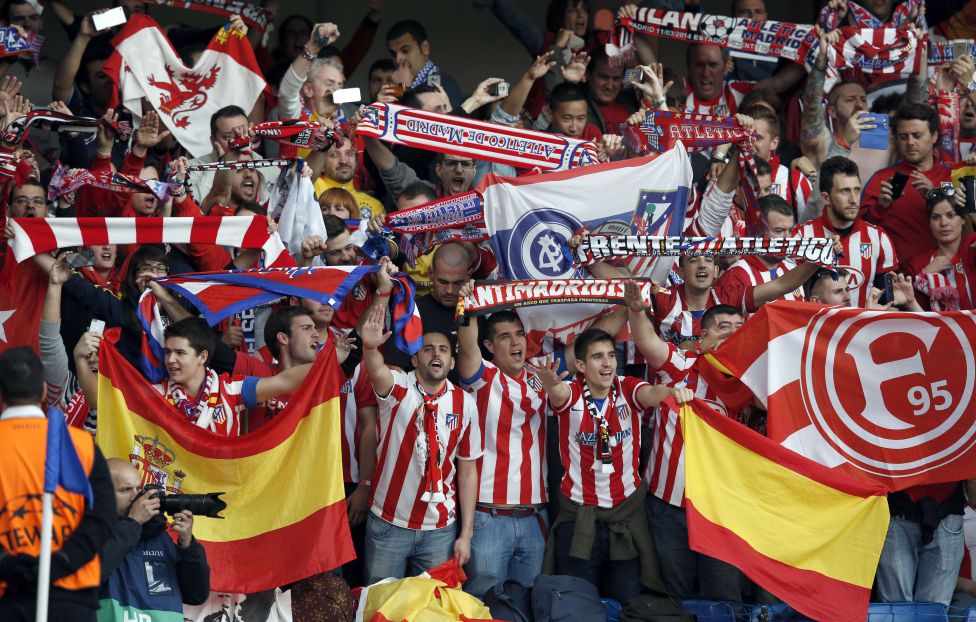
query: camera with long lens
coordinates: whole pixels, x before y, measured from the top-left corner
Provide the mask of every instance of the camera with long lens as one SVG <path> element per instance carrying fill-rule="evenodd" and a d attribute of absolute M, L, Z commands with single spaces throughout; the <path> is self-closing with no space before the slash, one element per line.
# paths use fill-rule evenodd
<path fill-rule="evenodd" d="M 225 492 L 214 492 L 202 494 L 167 494 L 162 486 L 155 484 L 147 484 L 142 492 L 151 498 L 159 497 L 161 512 L 171 515 L 184 510 L 189 510 L 195 516 L 203 516 L 224 519 L 218 514 L 227 507 L 226 502 L 219 498 Z"/>

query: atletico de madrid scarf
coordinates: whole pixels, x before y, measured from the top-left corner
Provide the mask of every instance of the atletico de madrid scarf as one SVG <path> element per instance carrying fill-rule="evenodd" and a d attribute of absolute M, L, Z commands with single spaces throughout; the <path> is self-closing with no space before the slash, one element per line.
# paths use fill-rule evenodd
<path fill-rule="evenodd" d="M 827 267 L 836 267 L 836 257 L 834 253 L 832 240 L 825 238 L 767 238 L 676 237 L 634 235 L 591 235 L 583 237 L 576 249 L 576 265 L 584 266 L 608 260 L 634 257 L 667 256 L 766 255 L 786 257 Z"/>
<path fill-rule="evenodd" d="M 483 201 L 478 193 L 473 191 L 439 199 L 411 208 L 386 215 L 386 223 L 391 231 L 402 235 L 400 247 L 410 265 L 414 265 L 417 258 L 427 253 L 436 245 L 453 241 L 480 242 L 489 238 L 484 221 Z"/>
<path fill-rule="evenodd" d="M 511 165 L 522 168 L 536 168 L 543 171 L 562 170 L 597 163 L 597 148 L 592 142 L 538 131 L 500 125 L 392 104 L 375 103 L 363 109 L 363 116 L 357 127 L 358 133 L 385 141 L 462 157 Z"/>

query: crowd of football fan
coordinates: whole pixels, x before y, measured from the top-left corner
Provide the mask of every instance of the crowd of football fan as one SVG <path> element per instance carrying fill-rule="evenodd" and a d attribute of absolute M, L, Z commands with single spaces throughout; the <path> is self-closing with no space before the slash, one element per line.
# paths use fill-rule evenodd
<path fill-rule="evenodd" d="M 626 303 L 601 317 L 552 358 L 533 359 L 518 312 L 503 311 L 458 325 L 454 309 L 476 280 L 499 276 L 490 243 L 448 242 L 410 264 L 395 244 L 338 308 L 295 297 L 246 311 L 211 328 L 191 304 L 152 280 L 164 275 L 259 266 L 261 252 L 196 244 L 86 246 L 33 257 L 31 276 L 48 283 L 39 325 L 39 355 L 46 390 L 38 406 L 64 409 L 70 425 L 94 433 L 113 413 L 98 410 L 98 353 L 103 336 L 91 320 L 122 329 L 116 348 L 138 370 L 145 343 L 137 312 L 141 294 L 150 287 L 163 312 L 166 378 L 155 386 L 190 423 L 229 437 L 256 432 L 284 408 L 326 343 L 333 341 L 342 372 L 343 467 L 348 515 L 358 560 L 293 586 L 293 619 L 320 619 L 328 598 L 387 577 L 413 576 L 454 557 L 469 575 L 463 589 L 481 598 L 506 579 L 529 585 L 542 573 L 580 576 L 623 603 L 650 589 L 682 598 L 768 603 L 777 600 L 735 567 L 689 549 L 680 446 L 673 446 L 676 413 L 659 403 L 704 398 L 724 408 L 698 367 L 764 303 L 780 300 L 908 311 L 969 310 L 976 306 L 976 235 L 964 185 L 953 181 L 954 157 L 940 140 L 940 128 L 953 128 L 964 147 L 976 136 L 976 85 L 971 55 L 902 79 L 848 70 L 825 91 L 826 55 L 808 68 L 784 60 L 744 58 L 714 45 L 688 44 L 683 65 L 661 66 L 657 39 L 637 36 L 637 58 L 620 67 L 609 61 L 587 0 L 551 0 L 544 25 L 529 21 L 510 0 L 477 0 L 485 19 L 498 19 L 527 51 L 525 73 L 500 90 L 501 77 L 463 76 L 478 87 L 465 97 L 457 80 L 438 68 L 438 34 L 423 27 L 427 3 L 416 3 L 416 20 L 383 25 L 382 0 L 363 0 L 365 15 L 353 32 L 299 15 L 277 15 L 275 48 L 253 36 L 254 52 L 270 88 L 252 109 L 227 105 L 210 118 L 211 155 L 190 159 L 150 106 L 126 140 L 104 123 L 96 135 L 32 131 L 27 141 L 0 149 L 29 159 L 35 171 L 25 183 L 7 182 L 0 199 L 3 218 L 118 216 L 266 215 L 278 168 L 186 171 L 191 164 L 302 155 L 312 179 L 327 235 L 310 237 L 288 250 L 300 266 L 349 266 L 371 261 L 358 248 L 347 221 L 365 219 L 376 229 L 388 214 L 472 190 L 487 173 L 515 176 L 532 171 L 355 136 L 360 104 L 336 104 L 331 98 L 358 66 L 370 62 L 361 103 L 384 102 L 594 141 L 601 162 L 631 158 L 616 129 L 657 110 L 731 116 L 753 132 L 759 199 L 752 203 L 741 186 L 737 144 L 690 155 L 695 183 L 687 220 L 692 225 L 704 202 L 726 214 L 723 235 L 831 238 L 841 260 L 838 272 L 768 256 L 681 257 L 668 283 L 648 300 L 629 284 Z M 71 42 L 61 58 L 6 57 L 0 68 L 0 114 L 4 128 L 37 107 L 116 122 L 130 113 L 109 108 L 116 85 L 101 70 L 113 51 L 112 32 L 96 31 L 91 15 L 75 15 L 68 3 L 53 1 L 5 0 L 4 22 L 34 32 L 62 26 Z M 889 496 L 892 521 L 877 571 L 875 599 L 976 605 L 976 590 L 963 537 L 970 481 L 911 488 Z M 139 474 L 124 460 L 107 461 L 118 506 L 101 519 L 120 550 L 104 556 L 102 581 L 127 581 L 126 548 L 159 536 L 145 531 L 160 513 L 159 501 L 139 494 Z M 121 194 L 91 186 L 49 202 L 48 182 L 57 162 L 74 169 L 115 170 L 149 180 L 189 180 L 164 202 L 149 193 Z M 208 598 L 206 558 L 191 534 L 192 513 L 173 516 L 176 544 L 163 548 L 186 603 L 197 606 Z M 340 145 L 308 153 L 254 138 L 252 124 L 273 119 L 317 120 L 350 136 Z M 395 274 L 403 271 L 415 282 L 424 343 L 412 356 L 392 345 L 388 310 Z M 0 363 L 4 417 L 25 416 L 21 386 L 33 362 L 23 351 L 9 350 Z M 33 598 L 25 560 L 1 538 L 0 579 L 8 584 L 0 609 Z M 194 66 L 215 31 L 173 26 L 167 35 L 186 66 Z M 866 157 L 860 135 L 876 129 L 871 112 L 890 115 L 889 146 Z M 766 20 L 765 0 L 731 0 L 730 15 Z M 727 414 L 763 434 L 767 416 L 756 404 Z M 898 0 L 866 0 L 862 6 L 882 23 L 890 23 Z M 940 119 L 934 93 L 945 90 L 959 102 L 957 119 Z M 640 6 L 699 12 L 699 0 L 650 0 Z M 631 276 L 616 265 L 596 264 L 589 270 L 596 279 Z M 854 24 L 847 0 L 828 0 L 843 25 Z M 388 56 L 366 57 L 376 35 L 385 37 Z M 152 12 L 146 3 L 123 0 L 126 12 Z M 840 33 L 818 29 L 824 50 Z M 928 9 L 951 13 L 958 3 Z M 629 343 L 614 337 L 629 327 Z M 907 24 L 923 23 L 916 10 Z"/>

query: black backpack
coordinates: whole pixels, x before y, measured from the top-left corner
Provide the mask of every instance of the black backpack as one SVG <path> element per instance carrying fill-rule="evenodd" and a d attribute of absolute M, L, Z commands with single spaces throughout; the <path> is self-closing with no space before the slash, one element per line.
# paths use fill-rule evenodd
<path fill-rule="evenodd" d="M 696 617 L 685 613 L 680 601 L 668 596 L 648 594 L 643 594 L 628 601 L 620 614 L 620 622 L 691 622 Z"/>
<path fill-rule="evenodd" d="M 531 588 L 509 579 L 497 584 L 484 596 L 483 601 L 490 611 L 493 619 L 511 622 L 533 622 L 531 602 Z"/>
<path fill-rule="evenodd" d="M 582 578 L 562 575 L 540 575 L 536 579 L 531 596 L 534 622 L 603 622 L 606 618 L 606 612 L 596 587 Z"/>

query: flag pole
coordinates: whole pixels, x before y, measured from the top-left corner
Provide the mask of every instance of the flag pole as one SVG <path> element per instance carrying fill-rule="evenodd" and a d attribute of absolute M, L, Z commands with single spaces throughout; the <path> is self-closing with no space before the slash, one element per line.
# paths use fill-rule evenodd
<path fill-rule="evenodd" d="M 43 498 L 41 537 L 41 544 L 39 562 L 36 611 L 35 622 L 47 622 L 48 612 L 50 581 L 51 554 L 53 534 L 53 493 L 44 491 Z"/>

